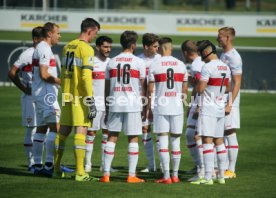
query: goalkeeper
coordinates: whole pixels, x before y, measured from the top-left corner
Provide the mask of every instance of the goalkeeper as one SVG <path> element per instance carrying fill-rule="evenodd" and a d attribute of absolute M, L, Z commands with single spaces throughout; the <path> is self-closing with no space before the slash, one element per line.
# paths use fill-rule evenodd
<path fill-rule="evenodd" d="M 96 115 L 96 109 L 92 92 L 92 71 L 94 63 L 94 51 L 90 44 L 91 41 L 96 37 L 97 33 L 100 29 L 100 26 L 98 22 L 91 18 L 87 18 L 82 21 L 80 37 L 68 43 L 63 50 L 63 59 L 61 75 L 62 99 L 62 106 L 60 122 L 61 126 L 55 142 L 56 149 L 55 156 L 55 165 L 54 176 L 60 178 L 64 177 L 64 173 L 60 170 L 60 164 L 64 149 L 65 142 L 73 127 L 75 128 L 74 145 L 74 149 L 76 164 L 76 172 L 75 181 L 90 181 L 91 177 L 84 171 L 84 162 L 86 145 L 85 140 L 88 127 L 91 127 L 92 120 Z"/>

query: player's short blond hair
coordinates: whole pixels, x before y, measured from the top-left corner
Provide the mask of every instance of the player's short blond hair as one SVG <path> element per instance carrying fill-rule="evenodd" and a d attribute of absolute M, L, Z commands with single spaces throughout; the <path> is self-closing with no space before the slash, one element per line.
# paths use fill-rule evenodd
<path fill-rule="evenodd" d="M 228 34 L 233 38 L 235 38 L 236 32 L 234 28 L 232 27 L 223 27 L 218 30 L 220 32 L 224 32 Z"/>

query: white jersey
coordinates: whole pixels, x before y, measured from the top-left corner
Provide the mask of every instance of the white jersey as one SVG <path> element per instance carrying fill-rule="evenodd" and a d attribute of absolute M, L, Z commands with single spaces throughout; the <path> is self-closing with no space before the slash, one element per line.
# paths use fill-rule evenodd
<path fill-rule="evenodd" d="M 171 56 L 164 56 L 159 59 L 155 61 L 152 65 L 155 65 L 152 67 L 150 67 L 149 74 L 149 82 L 155 82 L 155 89 L 154 110 L 153 114 L 166 115 L 178 115 L 183 114 L 182 90 L 183 81 L 184 82 L 188 80 L 188 75 L 185 64 L 179 60 Z"/>
<path fill-rule="evenodd" d="M 22 84 L 27 87 L 31 87 L 32 81 L 32 59 L 35 47 L 30 47 L 20 54 L 19 59 L 15 61 L 14 66 L 18 68 L 20 72 L 19 73 L 19 74 L 22 79 Z"/>
<path fill-rule="evenodd" d="M 33 76 L 32 91 L 32 95 L 36 97 L 36 96 L 40 96 L 45 95 L 50 93 L 56 95 L 58 94 L 58 90 L 57 85 L 50 83 L 47 82 L 41 79 L 40 74 L 40 70 L 39 65 L 44 65 L 48 67 L 48 73 L 52 76 L 57 77 L 57 70 L 55 57 L 52 51 L 50 46 L 45 41 L 41 41 L 37 46 L 35 50 L 34 49 L 33 60 Z"/>
<path fill-rule="evenodd" d="M 161 56 L 160 54 L 156 54 L 152 57 L 147 57 L 143 54 L 145 53 L 141 53 L 141 54 L 137 56 L 142 59 L 145 63 L 146 69 L 146 78 L 148 83 L 149 81 L 149 68 L 152 67 L 152 63 L 158 59 L 162 57 Z M 154 100 L 152 100 L 151 110 L 152 109 L 153 111 L 154 105 Z M 155 92 L 155 88 L 154 86 L 154 91 L 152 95 L 152 99 L 153 98 L 155 97 L 154 92 Z M 140 85 L 140 90 L 142 90 L 141 86 Z"/>
<path fill-rule="evenodd" d="M 231 71 L 231 75 L 241 75 L 242 73 L 242 60 L 240 55 L 237 51 L 237 50 L 233 48 L 229 51 L 225 53 L 223 52 L 220 57 L 220 61 L 221 60 L 226 64 L 228 65 Z M 240 101 L 240 90 L 238 94 L 236 97 L 234 103 L 233 101 L 233 106 L 235 107 L 239 107 Z"/>
<path fill-rule="evenodd" d="M 200 56 L 198 56 L 198 57 L 194 59 L 190 67 L 190 69 L 192 80 L 193 82 L 198 81 L 200 80 L 202 67 L 205 63 L 202 60 Z M 197 98 L 194 98 L 193 103 L 194 106 L 196 106 L 197 102 Z"/>
<path fill-rule="evenodd" d="M 221 61 L 217 59 L 218 60 L 213 60 L 208 63 L 205 64 L 202 68 L 200 81 L 207 81 L 207 86 L 205 89 L 203 95 L 202 93 L 200 112 L 201 114 L 213 117 L 224 117 L 225 115 L 225 107 L 223 98 L 226 88 L 231 76 L 229 67 L 224 63 Z"/>
<path fill-rule="evenodd" d="M 134 55 L 130 53 L 124 53 L 124 52 L 111 59 L 107 65 L 106 74 L 106 79 L 110 81 L 110 96 L 109 101 L 110 105 L 109 110 L 111 112 L 138 112 L 142 111 L 142 106 L 140 98 L 141 94 L 139 89 L 140 83 L 140 79 L 145 79 L 146 73 L 145 64 L 143 60 Z"/>
<path fill-rule="evenodd" d="M 107 60 L 103 61 L 96 56 L 95 55 L 94 61 L 94 65 L 92 75 L 93 79 L 92 83 L 93 89 L 93 95 L 95 100 L 95 104 L 97 109 L 97 111 L 105 111 L 104 97 L 105 85 L 105 74 L 107 63 L 109 62 L 110 58 L 106 58 L 106 59 Z"/>

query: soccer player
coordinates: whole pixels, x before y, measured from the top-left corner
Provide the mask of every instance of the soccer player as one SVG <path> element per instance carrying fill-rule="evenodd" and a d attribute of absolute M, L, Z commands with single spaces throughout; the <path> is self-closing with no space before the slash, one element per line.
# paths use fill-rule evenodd
<path fill-rule="evenodd" d="M 111 49 L 112 39 L 107 36 L 101 36 L 96 39 L 96 52 L 94 62 L 94 66 L 92 74 L 93 76 L 93 82 L 92 82 L 94 98 L 95 98 L 95 103 L 97 111 L 97 115 L 93 120 L 92 127 L 88 129 L 86 137 L 86 145 L 85 168 L 85 172 L 91 172 L 92 165 L 91 161 L 93 150 L 93 145 L 97 130 L 102 129 L 102 147 L 101 145 L 102 151 L 102 161 L 100 169 L 102 171 L 103 167 L 104 157 L 104 150 L 107 140 L 108 136 L 108 132 L 106 124 L 104 123 L 105 113 L 104 93 L 105 85 L 105 74 L 106 66 L 110 59 L 109 56 Z M 116 169 L 111 168 L 111 172 L 116 172 Z"/>
<path fill-rule="evenodd" d="M 202 67 L 205 63 L 201 60 L 201 58 L 198 54 L 197 48 L 198 49 L 197 45 L 194 41 L 188 40 L 187 40 L 182 43 L 181 47 L 184 58 L 186 62 L 191 63 L 191 67 L 190 68 L 191 72 L 191 76 L 190 83 L 193 87 L 192 93 L 191 96 L 191 101 L 192 103 L 187 112 L 187 120 L 186 139 L 186 143 L 193 160 L 196 165 L 197 169 L 197 175 L 192 178 L 191 178 L 187 181 L 193 181 L 197 180 L 204 175 L 203 155 L 202 146 L 202 141 L 198 134 L 196 130 L 197 130 L 196 125 L 197 127 L 197 119 L 194 119 L 193 116 L 194 113 L 197 105 L 197 101 L 196 86 L 197 86 L 200 79 L 200 75 Z"/>
<path fill-rule="evenodd" d="M 164 174 L 163 178 L 156 180 L 156 183 L 162 183 L 166 184 L 177 183 L 179 182 L 178 173 L 181 157 L 180 142 L 184 121 L 183 99 L 187 93 L 188 88 L 187 84 L 188 76 L 186 68 L 183 62 L 171 56 L 172 52 L 172 40 L 166 37 L 160 39 L 159 42 L 160 46 L 159 51 L 162 57 L 152 63 L 153 67 L 150 67 L 149 73 L 148 96 L 149 103 L 148 101 L 149 120 L 152 120 L 151 99 L 153 91 L 153 87 L 155 87 L 155 97 L 153 114 L 153 132 L 157 134 L 158 136 L 160 146 L 159 151 Z M 170 159 L 168 146 L 169 144 L 169 133 L 170 136 L 172 152 L 173 170 L 173 174 L 170 178 Z"/>
<path fill-rule="evenodd" d="M 57 76 L 57 67 L 55 57 L 51 49 L 51 47 L 59 42 L 60 36 L 59 26 L 53 23 L 49 22 L 42 27 L 42 32 L 43 40 L 39 43 L 34 51 L 33 58 L 33 72 L 32 93 L 33 99 L 35 103 L 37 123 L 37 129 L 33 139 L 33 151 L 35 166 L 35 175 L 41 175 L 52 176 L 53 170 L 54 152 L 55 148 L 54 144 L 57 132 L 59 128 L 60 107 L 57 100 L 58 92 L 58 87 L 60 84 L 60 80 Z M 44 169 L 42 163 L 42 156 L 44 144 L 45 136 L 49 128 L 49 132 L 46 139 L 46 156 Z"/>
<path fill-rule="evenodd" d="M 219 28 L 217 40 L 220 47 L 222 47 L 223 51 L 220 57 L 220 61 L 221 60 L 228 65 L 231 71 L 232 78 L 232 86 L 230 90 L 230 94 L 228 95 L 228 99 L 225 110 L 226 111 L 225 124 L 225 138 L 227 143 L 229 164 L 227 169 L 225 173 L 225 178 L 236 178 L 235 168 L 237 160 L 238 152 L 238 142 L 236 133 L 236 129 L 240 129 L 240 112 L 239 108 L 240 100 L 240 89 L 242 77 L 242 60 L 240 55 L 237 51 L 233 46 L 233 41 L 235 37 L 235 29 L 232 27 L 224 27 L 220 29 Z"/>
<path fill-rule="evenodd" d="M 197 115 L 199 111 L 198 126 L 199 133 L 202 137 L 203 145 L 203 154 L 205 173 L 203 179 L 199 179 L 196 181 L 190 183 L 195 184 L 202 184 L 211 185 L 213 184 L 212 175 L 214 168 L 214 144 L 215 146 L 215 152 L 217 153 L 219 172 L 217 182 L 221 184 L 225 184 L 224 175 L 225 168 L 226 162 L 226 149 L 223 141 L 224 123 L 225 108 L 224 101 L 223 97 L 230 78 L 230 69 L 226 64 L 219 60 L 216 54 L 216 47 L 209 40 L 205 40 L 200 42 L 198 49 L 203 61 L 206 63 L 202 68 L 201 73 L 199 84 L 197 87 L 197 91 L 200 95 L 198 99 L 198 105 L 195 113 Z"/>
<path fill-rule="evenodd" d="M 33 28 L 32 33 L 33 46 L 27 49 L 23 52 L 20 55 L 9 71 L 9 77 L 18 88 L 23 92 L 21 97 L 22 119 L 22 124 L 25 128 L 25 138 L 24 142 L 25 152 L 27 157 L 28 163 L 28 171 L 34 171 L 34 167 L 33 150 L 32 152 L 33 146 L 33 137 L 36 130 L 36 126 L 35 105 L 32 98 L 31 94 L 32 74 L 32 58 L 36 45 L 41 41 L 42 37 L 42 27 L 41 26 Z M 22 82 L 20 79 L 21 76 Z"/>
<path fill-rule="evenodd" d="M 144 34 L 142 39 L 143 47 L 143 53 L 141 53 L 138 57 L 144 60 L 146 67 L 146 72 L 145 87 L 144 87 L 140 89 L 145 89 L 145 94 L 146 92 L 148 78 L 147 80 L 149 68 L 153 62 L 157 59 L 161 57 L 160 54 L 157 53 L 159 45 L 158 40 L 159 39 L 157 35 L 151 33 L 147 33 L 145 34 Z M 143 172 L 155 172 L 156 170 L 155 160 L 154 153 L 154 146 L 153 141 L 151 135 L 151 124 L 147 119 L 141 124 L 143 125 L 142 130 L 143 134 L 142 139 L 147 159 L 149 163 L 148 167 L 140 171 Z M 157 144 L 159 144 L 158 141 Z"/>
<path fill-rule="evenodd" d="M 100 24 L 95 20 L 91 18 L 85 18 L 81 24 L 81 32 L 79 38 L 71 41 L 63 48 L 62 78 L 62 95 L 63 93 L 62 101 L 61 126 L 59 132 L 56 138 L 55 147 L 56 145 L 55 162 L 55 177 L 63 177 L 64 175 L 60 168 L 60 164 L 64 149 L 65 142 L 73 127 L 75 128 L 74 145 L 74 149 L 76 164 L 76 170 L 75 181 L 90 181 L 93 179 L 84 170 L 84 164 L 86 145 L 85 141 L 88 127 L 91 127 L 91 121 L 96 115 L 96 109 L 92 89 L 92 71 L 94 63 L 94 51 L 89 43 L 96 37 L 97 33 L 100 29 Z"/>
<path fill-rule="evenodd" d="M 104 174 L 100 181 L 103 182 L 110 182 L 110 169 L 114 154 L 116 143 L 120 132 L 122 129 L 128 137 L 128 154 L 129 174 L 127 180 L 128 183 L 140 183 L 145 181 L 136 176 L 136 168 L 138 161 L 139 148 L 138 141 L 138 135 L 142 135 L 142 121 L 141 114 L 142 110 L 141 97 L 139 86 L 144 86 L 145 72 L 145 66 L 144 61 L 133 54 L 136 48 L 136 44 L 138 37 L 137 33 L 133 31 L 125 31 L 120 35 L 120 40 L 123 50 L 121 53 L 110 60 L 107 66 L 106 73 L 106 86 L 105 88 L 107 121 L 109 133 L 108 141 L 105 147 L 104 168 Z M 144 96 L 144 91 L 142 91 L 142 96 Z"/>

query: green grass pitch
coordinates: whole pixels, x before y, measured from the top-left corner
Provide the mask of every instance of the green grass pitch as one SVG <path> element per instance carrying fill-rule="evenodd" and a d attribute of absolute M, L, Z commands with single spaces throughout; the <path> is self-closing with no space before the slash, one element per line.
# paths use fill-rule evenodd
<path fill-rule="evenodd" d="M 68 179 L 61 180 L 57 179 L 35 177 L 27 171 L 26 162 L 23 145 L 24 134 L 24 130 L 21 124 L 20 91 L 13 87 L 0 87 L 0 143 L 0 194 L 2 198 L 7 197 L 52 197 L 121 197 L 131 197 L 136 198 L 145 197 L 156 197 L 160 198 L 165 197 L 231 197 L 276 197 L 275 181 L 276 177 L 276 160 L 275 156 L 276 146 L 275 132 L 276 124 L 275 120 L 276 116 L 275 106 L 276 94 L 261 93 L 257 94 L 241 94 L 241 128 L 238 132 L 239 145 L 240 149 L 237 167 L 237 179 L 226 180 L 226 185 L 200 186 L 195 186 L 190 184 L 185 180 L 191 176 L 186 174 L 182 171 L 192 168 L 192 162 L 185 144 L 184 133 L 181 140 L 182 154 L 180 173 L 181 183 L 169 185 L 155 184 L 154 179 L 159 178 L 161 173 L 153 174 L 137 174 L 146 180 L 146 183 L 140 184 L 128 184 L 125 182 L 127 174 L 127 138 L 122 133 L 116 147 L 115 158 L 113 162 L 113 167 L 118 168 L 119 172 L 111 175 L 111 183 L 90 182 L 81 183 Z M 100 159 L 100 148 L 101 134 L 99 131 L 95 141 L 93 157 L 93 176 L 102 176 L 99 171 Z M 63 159 L 63 164 L 74 167 L 74 160 L 71 133 L 71 137 L 67 142 L 65 155 Z M 146 158 L 140 141 L 140 154 L 138 165 L 139 170 L 146 166 Z"/>

